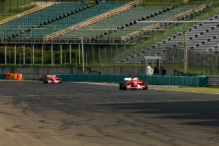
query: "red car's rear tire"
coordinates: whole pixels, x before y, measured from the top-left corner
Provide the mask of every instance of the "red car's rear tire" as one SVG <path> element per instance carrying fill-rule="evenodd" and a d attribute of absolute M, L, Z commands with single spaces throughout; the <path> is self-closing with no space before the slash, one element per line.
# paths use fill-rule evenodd
<path fill-rule="evenodd" d="M 127 81 L 124 81 L 123 84 L 123 90 L 127 90 Z"/>
<path fill-rule="evenodd" d="M 59 80 L 61 81 L 59 83 L 61 84 L 62 83 L 62 79 L 60 78 Z"/>
<path fill-rule="evenodd" d="M 123 82 L 122 80 L 119 84 L 119 90 L 123 90 Z"/>
<path fill-rule="evenodd" d="M 145 85 L 145 88 L 142 89 L 146 90 L 148 89 L 148 85 L 147 81 L 143 81 L 143 85 Z"/>
<path fill-rule="evenodd" d="M 46 84 L 48 83 L 48 80 L 44 79 L 43 83 Z"/>

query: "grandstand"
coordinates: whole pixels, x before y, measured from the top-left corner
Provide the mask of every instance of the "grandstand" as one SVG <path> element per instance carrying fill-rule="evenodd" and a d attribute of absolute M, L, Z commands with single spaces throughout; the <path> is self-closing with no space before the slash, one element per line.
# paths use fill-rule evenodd
<path fill-rule="evenodd" d="M 81 37 L 86 38 L 91 40 L 96 38 L 99 40 L 105 40 L 103 39 L 109 40 L 116 39 L 117 41 L 117 37 L 120 37 L 121 35 L 117 36 L 113 34 L 116 34 L 113 32 L 121 31 L 126 27 L 128 26 L 135 25 L 137 20 L 139 20 L 143 18 L 146 18 L 155 13 L 159 13 L 159 11 L 163 11 L 167 10 L 167 7 L 142 7 L 138 6 L 123 12 L 122 12 L 107 19 L 102 20 L 82 28 L 68 33 L 61 36 L 59 38 L 69 39 L 70 38 L 76 38 Z M 124 31 L 128 33 L 130 32 L 126 31 Z"/>
<path fill-rule="evenodd" d="M 5 23 L 0 26 L 3 30 L 2 34 L 0 38 L 2 42 L 13 42 L 17 43 L 22 41 L 27 42 L 33 43 L 35 41 L 40 42 L 53 41 L 62 41 L 62 42 L 71 40 L 70 43 L 79 43 L 82 37 L 85 39 L 84 42 L 93 42 L 91 43 L 100 42 L 108 42 L 119 43 L 123 43 L 130 40 L 143 34 L 147 34 L 147 30 L 144 28 L 153 27 L 160 27 L 160 25 L 154 24 L 149 24 L 143 28 L 141 24 L 135 23 L 142 20 L 151 21 L 160 20 L 158 21 L 173 19 L 177 19 L 181 18 L 184 14 L 188 19 L 192 16 L 194 16 L 190 14 L 197 9 L 201 11 L 206 8 L 207 5 L 201 6 L 191 5 L 172 7 L 147 7 L 137 6 L 141 1 L 136 0 L 133 2 L 106 2 L 98 4 L 97 5 L 85 2 L 75 3 L 63 3 L 51 4 L 51 6 L 40 9 L 31 13 Z M 94 21 L 96 17 L 99 18 L 95 21 Z M 123 8 L 123 11 L 120 10 Z M 181 17 L 177 17 L 180 15 Z"/>
<path fill-rule="evenodd" d="M 66 44 L 71 47 L 79 45 L 83 42 L 90 51 L 88 58 L 92 58 L 94 63 L 96 58 L 92 55 L 99 54 L 100 56 L 101 49 L 105 55 L 105 58 L 107 53 L 111 54 L 108 59 L 111 59 L 110 63 L 125 63 L 134 64 L 143 63 L 143 55 L 162 56 L 164 63 L 167 58 L 167 48 L 177 48 L 182 51 L 185 46 L 184 43 L 184 37 L 181 30 L 172 35 L 168 34 L 163 39 L 152 41 L 148 44 L 148 40 L 156 38 L 156 32 L 160 31 L 161 33 L 168 29 L 170 30 L 176 28 L 178 25 L 171 23 L 162 23 L 162 21 L 182 21 L 193 20 L 211 7 L 211 3 L 191 4 L 186 4 L 190 1 L 186 1 L 177 5 L 161 5 L 152 6 L 142 5 L 142 0 L 135 0 L 131 1 L 106 1 L 98 3 L 82 1 L 84 2 L 51 2 L 39 7 L 27 11 L 0 22 L 0 46 L 15 45 L 43 45 L 51 46 L 51 61 L 54 44 L 60 46 Z M 199 24 L 189 25 L 185 28 L 188 33 L 188 49 L 196 51 L 205 50 L 218 49 L 219 31 L 219 25 L 216 23 L 200 23 Z M 219 17 L 215 11 L 209 17 L 207 20 L 212 21 L 218 21 Z M 152 23 L 138 23 L 138 21 L 149 21 Z M 161 21 L 159 22 L 153 23 L 153 21 Z M 114 51 L 110 50 L 114 47 Z"/>
<path fill-rule="evenodd" d="M 88 3 L 57 3 L 59 4 L 54 4 L 49 7 L 39 10 L 24 16 L 5 23 L 0 26 L 5 29 L 6 29 L 7 32 L 2 36 L 0 37 L 2 38 L 17 37 L 21 35 L 21 39 L 26 33 L 31 32 L 34 38 L 38 32 L 39 36 L 43 35 L 42 31 L 40 34 L 40 30 L 46 31 L 43 29 L 33 29 L 36 28 L 50 27 L 50 25 L 55 23 L 55 27 L 62 28 L 66 26 L 64 25 L 60 25 L 61 24 L 62 24 L 65 17 L 71 15 L 75 13 L 83 10 L 90 6 L 90 4 Z M 15 28 L 17 27 L 20 29 L 12 29 Z M 56 24 L 59 22 L 59 25 Z M 59 20 L 61 21 L 56 21 Z"/>
<path fill-rule="evenodd" d="M 209 52 L 207 51 L 212 50 L 219 51 L 215 49 L 217 49 L 219 44 L 218 42 L 219 38 L 219 24 L 217 23 L 197 23 L 199 24 L 195 24 L 187 29 L 188 35 L 187 39 L 188 43 L 187 46 L 189 50 L 192 50 L 196 52 L 201 52 L 199 51 L 205 52 Z M 140 50 L 142 51 L 134 54 L 129 57 L 127 56 L 125 61 L 134 63 L 144 61 L 141 59 L 142 60 L 137 59 L 142 57 L 139 56 L 145 56 L 144 51 L 153 49 L 154 51 L 153 53 L 157 55 L 162 55 L 163 59 L 163 62 L 166 58 L 166 53 L 162 53 L 165 52 L 167 47 L 176 47 L 179 49 L 183 49 L 184 47 L 184 37 L 182 32 L 179 32 L 170 37 L 168 37 L 152 45 L 144 50 Z M 219 14 L 217 14 L 212 17 L 211 17 L 206 20 L 219 22 Z M 150 55 L 154 55 L 152 54 L 147 54 Z"/>

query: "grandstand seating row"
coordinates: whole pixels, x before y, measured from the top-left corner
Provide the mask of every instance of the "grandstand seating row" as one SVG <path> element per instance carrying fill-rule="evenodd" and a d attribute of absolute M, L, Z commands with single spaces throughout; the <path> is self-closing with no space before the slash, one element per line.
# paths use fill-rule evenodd
<path fill-rule="evenodd" d="M 173 9 L 170 9 L 170 10 L 150 18 L 146 19 L 146 21 L 163 21 L 170 18 L 174 17 L 174 16 L 184 12 L 186 11 L 194 8 L 194 6 L 180 6 L 182 7 L 177 7 Z M 148 26 L 150 26 L 156 23 L 147 23 L 143 24 L 141 23 L 137 23 L 134 25 L 128 26 L 124 28 L 124 29 L 113 34 L 113 36 L 117 36 L 117 37 L 121 36 L 125 36 L 129 34 L 130 33 L 126 33 L 130 31 L 127 30 L 137 31 L 143 29 Z"/>
<path fill-rule="evenodd" d="M 19 39 L 23 37 L 28 36 L 35 38 L 42 39 L 47 35 L 48 35 L 63 29 L 63 28 L 67 28 L 76 24 L 84 21 L 88 19 L 96 16 L 111 10 L 115 8 L 125 4 L 125 2 L 107 2 L 109 3 L 100 4 L 96 5 L 85 10 L 68 16 L 58 20 L 51 23 L 45 24 L 40 27 L 42 29 L 34 29 L 29 32 L 23 34 L 17 37 L 17 39 Z"/>
<path fill-rule="evenodd" d="M 188 18 L 190 17 L 188 16 L 193 16 L 194 13 L 197 13 L 202 11 L 208 7 L 208 5 L 206 4 L 203 5 L 195 7 L 192 9 L 185 10 L 184 12 L 179 13 L 179 14 L 167 19 L 164 20 L 167 21 L 174 21 L 178 20 L 176 21 L 184 20 Z M 147 26 L 149 27 L 143 28 L 142 26 L 142 30 L 138 30 L 138 31 L 132 33 L 132 34 L 124 36 L 123 38 L 122 36 L 122 40 L 126 40 L 133 37 L 133 35 L 138 35 L 144 33 L 145 31 L 161 27 L 162 25 L 162 23 L 157 23 L 155 24 Z M 162 21 L 161 19 L 158 21 Z M 157 20 L 153 20 L 151 21 L 155 21 Z"/>
<path fill-rule="evenodd" d="M 55 4 L 49 7 L 47 7 L 41 10 L 39 10 L 19 18 L 12 21 L 10 21 L 1 25 L 0 24 L 0 28 L 6 29 L 7 31 L 7 33 L 3 36 L 0 37 L 2 38 L 6 37 L 9 35 L 14 36 L 18 36 L 21 32 L 21 34 L 30 31 L 34 28 L 38 28 L 44 25 L 48 24 L 57 20 L 59 20 L 75 13 L 83 10 L 92 5 L 89 3 L 57 3 L 59 4 Z"/>
<path fill-rule="evenodd" d="M 83 27 L 87 26 L 102 20 L 113 16 L 120 13 L 128 10 L 132 8 L 137 6 L 140 2 L 140 0 L 135 0 L 133 1 L 128 3 L 122 6 L 116 8 L 112 10 L 97 16 L 89 19 L 83 22 L 62 30 L 46 37 L 45 38 L 46 42 L 47 41 L 49 40 L 57 37 L 70 32 L 74 30 L 79 29 Z"/>
<path fill-rule="evenodd" d="M 0 21 L 0 25 L 4 24 L 11 21 L 22 17 L 35 12 L 41 10 L 45 8 L 53 5 L 54 4 L 56 3 L 54 2 L 48 2 L 42 6 L 39 6 L 23 12 L 8 18 L 4 20 Z"/>
<path fill-rule="evenodd" d="M 58 38 L 66 38 L 77 37 L 92 38 L 99 37 L 105 35 L 109 33 L 113 30 L 119 29 L 126 26 L 135 24 L 134 23 L 134 21 L 136 21 L 142 18 L 160 11 L 166 9 L 166 7 L 142 7 L 138 6 L 140 7 L 135 7 L 133 8 L 118 14 L 103 20 L 97 22 L 85 27 L 82 27 L 82 28 L 71 32 L 61 36 Z"/>
<path fill-rule="evenodd" d="M 135 31 L 141 30 L 141 29 L 151 25 L 153 24 L 144 24 L 144 25 L 136 23 L 138 21 L 145 20 L 150 21 L 157 20 L 155 21 L 164 20 L 170 18 L 188 10 L 190 10 L 195 8 L 198 6 L 187 6 L 175 7 L 177 8 L 171 10 L 171 8 L 167 7 L 141 7 L 139 6 L 118 14 L 106 19 L 100 21 L 91 25 L 82 28 L 71 32 L 61 36 L 59 38 L 67 39 L 72 37 L 73 38 L 81 37 L 92 40 L 94 38 L 98 38 L 98 40 L 110 40 L 114 39 L 121 40 L 121 37 L 124 36 L 128 35 Z"/>
<path fill-rule="evenodd" d="M 85 3 L 71 3 L 71 5 L 65 3 L 61 3 L 53 5 L 40 11 L 35 12 L 17 20 L 1 25 L 0 27 L 11 27 L 4 32 L 11 34 L 13 34 L 8 37 L 16 37 L 13 39 L 41 39 L 46 36 L 53 33 L 68 27 L 73 26 L 88 19 L 115 8 L 120 6 L 126 4 L 125 2 L 107 2 L 107 3 L 96 5 L 84 11 L 80 11 L 79 9 L 83 10 L 89 4 Z M 160 20 L 164 20 L 172 17 L 176 15 L 195 8 L 195 6 L 181 6 L 173 9 L 166 7 L 136 7 L 103 20 L 97 22 L 88 26 L 83 27 L 79 29 L 63 35 L 58 38 L 67 38 L 82 37 L 90 39 L 93 38 L 97 38 L 100 40 L 107 40 L 111 38 L 120 40 L 122 37 L 127 35 L 132 34 L 132 32 L 140 30 L 145 27 L 152 25 L 153 24 L 144 24 L 144 26 L 135 22 L 138 21 L 145 20 L 149 21 Z M 57 8 L 57 12 L 52 13 L 47 16 L 45 14 Z M 17 32 L 12 28 L 17 26 L 17 24 L 25 24 L 20 26 L 18 30 L 17 28 Z M 81 12 L 72 14 L 72 12 L 77 10 Z M 93 29 L 99 29 L 97 30 L 91 30 Z M 38 16 L 39 14 L 42 18 Z M 39 28 L 41 29 L 34 29 Z"/>

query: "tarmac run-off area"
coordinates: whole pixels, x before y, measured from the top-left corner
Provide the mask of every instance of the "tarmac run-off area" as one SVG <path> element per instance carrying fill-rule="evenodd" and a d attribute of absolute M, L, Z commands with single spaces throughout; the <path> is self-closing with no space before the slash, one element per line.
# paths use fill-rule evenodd
<path fill-rule="evenodd" d="M 41 81 L 0 81 L 0 146 L 136 146 L 140 145 L 145 146 L 219 146 L 219 94 L 194 93 L 174 91 L 155 90 L 151 89 L 147 90 L 119 90 L 119 86 L 111 85 L 102 85 L 82 83 L 64 82 L 61 84 L 45 84 Z"/>

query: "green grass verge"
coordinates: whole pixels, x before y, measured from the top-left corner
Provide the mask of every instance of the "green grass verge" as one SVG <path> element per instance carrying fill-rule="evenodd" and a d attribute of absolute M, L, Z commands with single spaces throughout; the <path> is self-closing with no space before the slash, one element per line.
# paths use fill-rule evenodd
<path fill-rule="evenodd" d="M 3 0 L 5 1 L 0 1 L 0 13 L 16 12 L 21 12 L 31 8 L 33 4 L 34 6 L 36 1 L 32 0 Z"/>
<path fill-rule="evenodd" d="M 170 91 L 182 91 L 193 92 L 208 93 L 218 93 L 219 95 L 219 88 L 207 87 L 182 87 L 178 88 L 174 87 L 167 86 L 169 87 L 152 87 L 151 89 L 165 90 Z"/>
<path fill-rule="evenodd" d="M 0 21 L 1 21 L 9 17 L 10 16 L 0 16 Z"/>

